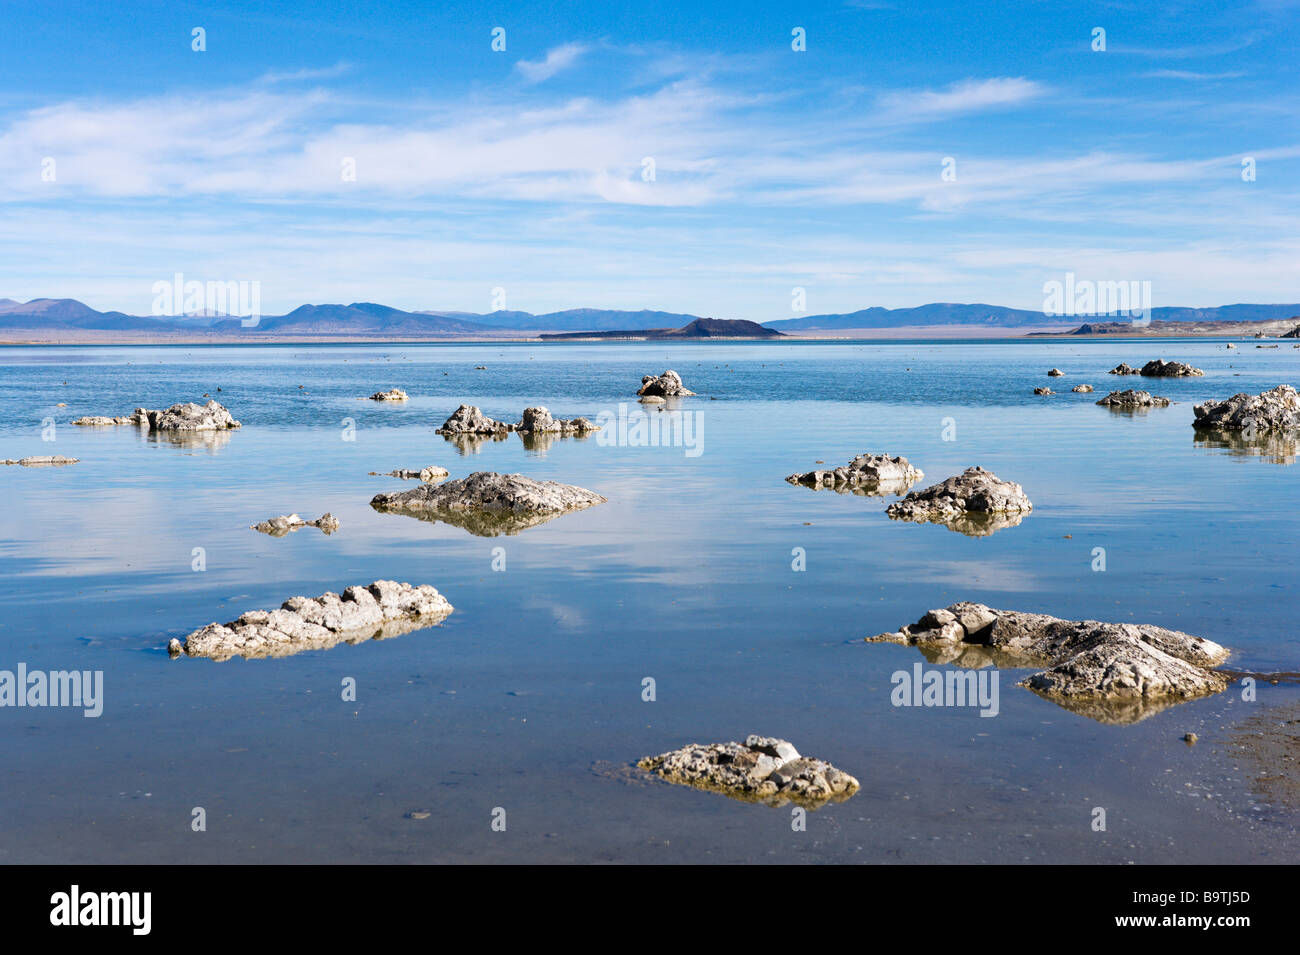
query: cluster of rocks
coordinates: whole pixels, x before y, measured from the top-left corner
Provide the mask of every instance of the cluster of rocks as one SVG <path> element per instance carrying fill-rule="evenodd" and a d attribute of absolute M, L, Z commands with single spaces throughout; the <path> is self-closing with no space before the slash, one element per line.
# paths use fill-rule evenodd
<path fill-rule="evenodd" d="M 79 459 L 57 455 L 46 455 L 44 456 L 30 456 L 19 459 L 7 459 L 0 461 L 0 465 L 16 465 L 26 467 L 37 467 L 62 466 L 79 463 Z"/>
<path fill-rule="evenodd" d="M 215 400 L 209 400 L 204 406 L 192 402 L 177 404 L 163 410 L 137 408 L 132 414 L 114 417 L 102 416 L 87 416 L 74 420 L 71 424 L 79 426 L 102 426 L 135 425 L 152 431 L 173 432 L 215 431 L 232 430 L 241 427 L 240 422 L 234 419 L 227 409 Z"/>
<path fill-rule="evenodd" d="M 1166 361 L 1162 359 L 1156 359 L 1145 364 L 1140 371 L 1141 376 L 1154 377 L 1190 377 L 1203 376 L 1204 372 L 1187 364 L 1175 361 Z"/>
<path fill-rule="evenodd" d="M 1081 393 L 1092 393 L 1094 390 L 1093 386 L 1086 384 L 1080 384 L 1071 388 L 1072 392 Z"/>
<path fill-rule="evenodd" d="M 504 434 L 516 430 L 516 425 L 498 421 L 487 416 L 476 406 L 461 404 L 435 433 L 452 436 L 461 435 L 485 435 Z"/>
<path fill-rule="evenodd" d="M 1227 687 L 1227 678 L 1211 669 L 1226 660 L 1229 651 L 1216 643 L 1193 635 L 1152 625 L 1063 620 L 1048 615 L 994 609 L 979 603 L 962 602 L 928 612 L 915 623 L 896 631 L 867 638 L 868 642 L 889 642 L 926 648 L 956 650 L 968 645 L 999 652 L 1019 665 L 1046 667 L 1017 683 L 1076 711 L 1107 722 L 1130 722 L 1168 704 L 1219 692 Z M 1100 704 L 1119 703 L 1117 708 Z"/>
<path fill-rule="evenodd" d="M 1258 395 L 1240 393 L 1221 401 L 1208 401 L 1194 406 L 1194 427 L 1201 430 L 1239 431 L 1249 434 L 1267 432 L 1295 433 L 1300 430 L 1300 397 L 1293 386 L 1280 385 Z"/>
<path fill-rule="evenodd" d="M 938 522 L 969 536 L 986 536 L 1002 528 L 1019 524 L 1023 515 L 1032 511 L 1032 504 L 1019 484 L 1003 480 L 979 466 L 974 466 L 957 475 L 922 490 L 910 492 L 901 500 L 890 504 L 885 513 L 891 518 L 921 522 Z"/>
<path fill-rule="evenodd" d="M 404 390 L 398 388 L 394 388 L 387 391 L 377 392 L 369 397 L 369 400 L 378 401 L 392 401 L 397 402 L 406 401 L 410 398 Z"/>
<path fill-rule="evenodd" d="M 409 491 L 377 494 L 370 505 L 380 511 L 397 513 L 453 524 L 480 536 L 494 536 L 517 533 L 524 528 L 535 526 L 563 513 L 586 508 L 607 501 L 604 497 L 584 488 L 552 481 L 539 481 L 520 474 L 501 474 L 494 472 L 474 472 L 466 477 L 441 484 L 423 484 Z"/>
<path fill-rule="evenodd" d="M 291 532 L 304 527 L 317 527 L 327 535 L 337 531 L 340 525 L 338 519 L 328 512 L 316 519 L 310 521 L 302 519 L 297 513 L 275 517 L 251 526 L 251 528 L 274 537 L 282 537 Z"/>
<path fill-rule="evenodd" d="M 791 475 L 785 479 L 792 484 L 880 495 L 901 493 L 914 483 L 924 477 L 923 471 L 911 465 L 905 457 L 866 453 L 855 458 L 846 466 Z"/>
<path fill-rule="evenodd" d="M 349 586 L 341 596 L 330 591 L 316 598 L 296 596 L 284 602 L 278 611 L 250 611 L 225 624 L 211 623 L 182 639 L 171 639 L 167 648 L 172 657 L 183 655 L 225 660 L 238 655 L 246 658 L 284 656 L 308 650 L 329 648 L 341 642 L 354 643 L 389 637 L 434 625 L 453 611 L 452 605 L 434 588 L 427 585 L 415 586 L 388 580 L 378 580 L 368 586 Z"/>
<path fill-rule="evenodd" d="M 692 396 L 696 394 L 684 387 L 681 377 L 673 370 L 666 370 L 662 375 L 658 376 L 651 375 L 643 376 L 641 385 L 637 393 L 639 396 L 667 398 L 672 397 Z"/>
<path fill-rule="evenodd" d="M 525 434 L 555 433 L 560 434 L 582 434 L 600 430 L 600 428 L 585 417 L 577 417 L 570 419 L 555 419 L 545 406 L 536 406 L 524 409 L 521 422 L 513 429 Z"/>
<path fill-rule="evenodd" d="M 433 465 L 420 469 L 399 469 L 388 472 L 382 476 L 387 476 L 407 480 L 417 479 L 426 483 L 438 481 L 449 476 L 449 470 L 440 466 Z M 379 472 L 369 472 L 376 476 Z"/>
<path fill-rule="evenodd" d="M 1151 395 L 1148 391 L 1129 389 L 1122 391 L 1114 391 L 1095 403 L 1099 405 L 1119 409 L 1134 409 L 1169 406 L 1170 402 L 1167 398 Z"/>
<path fill-rule="evenodd" d="M 637 766 L 670 782 L 725 794 L 734 798 L 776 806 L 794 803 L 815 808 L 832 801 L 844 801 L 861 788 L 857 779 L 823 760 L 803 757 L 792 744 L 785 740 L 751 735 L 743 743 L 735 742 L 690 745 L 658 756 L 642 758 Z"/>
<path fill-rule="evenodd" d="M 1122 363 L 1111 370 L 1108 374 L 1121 375 L 1138 375 L 1150 377 L 1185 377 L 1204 376 L 1203 371 L 1181 362 L 1158 359 L 1147 362 L 1141 369 L 1134 368 L 1126 363 Z"/>
<path fill-rule="evenodd" d="M 568 435 L 589 433 L 601 429 L 587 418 L 555 419 L 545 406 L 535 406 L 524 409 L 521 422 L 515 424 L 498 421 L 487 416 L 476 406 L 462 404 L 435 432 L 450 437 L 470 435 L 505 435 L 512 432 L 519 432 L 523 434 L 555 434 Z"/>

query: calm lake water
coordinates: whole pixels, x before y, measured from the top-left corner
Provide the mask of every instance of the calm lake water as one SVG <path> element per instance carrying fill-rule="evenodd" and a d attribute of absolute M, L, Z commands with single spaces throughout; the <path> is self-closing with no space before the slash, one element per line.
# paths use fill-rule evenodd
<path fill-rule="evenodd" d="M 1300 350 L 1200 340 L 1131 342 L 627 344 L 0 348 L 0 459 L 59 453 L 81 461 L 61 469 L 0 468 L 0 669 L 104 671 L 104 713 L 93 720 L 72 709 L 0 709 L 0 860 L 9 862 L 622 861 L 655 862 L 1295 862 L 1297 814 L 1271 776 L 1296 774 L 1257 740 L 1295 740 L 1296 686 L 1261 681 L 1254 702 L 1239 687 L 1120 726 L 1085 719 L 1013 685 L 1028 671 L 1000 671 L 1000 712 L 891 706 L 891 674 L 922 660 L 914 649 L 860 642 L 959 599 L 1067 617 L 1156 623 L 1202 635 L 1232 648 L 1234 671 L 1300 671 L 1300 642 L 1293 628 L 1300 530 L 1294 450 L 1198 444 L 1191 424 L 1193 402 L 1300 382 Z M 390 639 L 259 661 L 168 660 L 167 639 L 247 611 L 383 578 L 436 586 L 456 608 L 442 625 Z M 849 801 L 808 813 L 806 831 L 793 831 L 790 812 L 641 778 L 627 769 L 638 757 L 753 733 L 779 736 L 859 777 L 863 789 Z M 933 483 L 976 463 L 1023 485 L 1035 508 L 1020 524 L 980 538 L 885 517 L 888 500 L 794 487 L 784 477 L 866 452 L 905 454 Z M 593 488 L 609 502 L 509 536 L 491 537 L 370 509 L 373 494 L 416 485 L 368 473 L 427 466 L 521 473 Z M 673 367 L 700 396 L 681 402 L 697 428 L 698 448 L 612 446 L 593 437 L 528 448 L 519 436 L 460 450 L 433 431 L 463 401 L 510 422 L 532 403 L 565 417 L 635 409 L 640 376 Z M 73 418 L 200 399 L 209 393 L 244 423 L 222 440 L 190 446 L 145 437 L 134 428 L 76 429 Z M 1158 380 L 1107 376 L 1109 367 L 1161 357 L 1192 362 L 1204 378 Z M 1119 415 L 1093 404 L 1111 388 L 1143 387 L 1176 403 L 1143 415 Z M 309 527 L 277 540 L 248 526 L 292 511 L 341 519 L 331 537 Z M 400 407 L 357 399 L 393 386 L 412 394 Z M 206 831 L 191 830 L 193 808 L 206 810 Z M 344 679 L 356 680 L 356 702 L 342 701 Z M 1093 831 L 1094 808 L 1106 809 L 1106 831 Z M 497 807 L 506 810 L 506 832 L 490 827 Z"/>

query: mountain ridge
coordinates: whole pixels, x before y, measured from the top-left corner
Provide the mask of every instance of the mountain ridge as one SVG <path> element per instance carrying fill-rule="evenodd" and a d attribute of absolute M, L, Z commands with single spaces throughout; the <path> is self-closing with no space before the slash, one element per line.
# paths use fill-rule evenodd
<path fill-rule="evenodd" d="M 691 314 L 649 309 L 634 310 L 579 308 L 536 314 L 512 309 L 481 313 L 446 310 L 406 310 L 372 302 L 304 304 L 282 315 L 265 316 L 249 327 L 236 315 L 138 316 L 116 311 L 99 311 L 75 299 L 39 298 L 24 302 L 0 298 L 0 328 L 38 332 L 80 331 L 176 334 L 244 335 L 252 338 L 301 335 L 352 335 L 454 337 L 529 337 L 544 333 L 679 331 L 700 321 L 740 321 L 781 333 L 949 326 L 968 328 L 1025 328 L 1105 321 L 1105 316 L 1062 316 L 980 303 L 939 303 L 892 309 L 876 306 L 845 313 L 830 313 L 759 322 L 707 318 Z M 1154 321 L 1232 322 L 1273 321 L 1300 315 L 1300 304 L 1237 304 L 1212 307 L 1161 307 L 1150 310 Z"/>

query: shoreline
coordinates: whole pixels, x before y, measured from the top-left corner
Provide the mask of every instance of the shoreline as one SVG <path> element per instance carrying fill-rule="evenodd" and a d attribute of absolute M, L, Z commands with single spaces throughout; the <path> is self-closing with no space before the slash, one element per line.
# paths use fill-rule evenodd
<path fill-rule="evenodd" d="M 1272 320 L 1260 322 L 1220 323 L 1167 323 L 1119 329 L 1113 324 L 1080 333 L 1079 326 L 996 326 L 922 325 L 885 328 L 811 329 L 800 333 L 784 332 L 778 337 L 756 336 L 710 336 L 652 337 L 633 334 L 617 338 L 600 333 L 557 333 L 526 330 L 499 335 L 391 335 L 356 333 L 320 334 L 210 334 L 190 333 L 130 335 L 106 330 L 58 331 L 23 329 L 0 331 L 0 346 L 204 346 L 322 344 L 522 344 L 545 345 L 588 344 L 694 344 L 729 343 L 943 341 L 988 342 L 1019 340 L 1035 342 L 1176 339 L 1222 339 L 1236 341 L 1287 341 L 1284 335 L 1298 326 L 1295 320 Z"/>

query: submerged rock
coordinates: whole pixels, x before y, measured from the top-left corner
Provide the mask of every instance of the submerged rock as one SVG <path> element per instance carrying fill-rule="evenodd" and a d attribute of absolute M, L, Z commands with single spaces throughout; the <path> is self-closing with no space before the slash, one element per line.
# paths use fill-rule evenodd
<path fill-rule="evenodd" d="M 45 456 L 30 456 L 19 459 L 7 459 L 0 461 L 0 465 L 16 465 L 26 467 L 37 467 L 62 466 L 79 463 L 79 459 L 57 455 L 47 455 Z"/>
<path fill-rule="evenodd" d="M 1267 432 L 1293 434 L 1300 430 L 1300 397 L 1294 387 L 1284 384 L 1256 395 L 1240 393 L 1221 401 L 1208 401 L 1194 406 L 1194 427 L 1200 430 L 1211 430 L 1241 432 L 1247 436 Z"/>
<path fill-rule="evenodd" d="M 353 644 L 373 639 L 383 639 L 431 626 L 448 616 L 454 608 L 434 587 L 380 580 L 368 586 L 351 586 L 340 595 L 330 592 L 315 598 L 296 596 L 284 602 L 279 610 L 247 612 L 225 624 L 212 623 L 180 640 L 174 638 L 167 647 L 173 656 L 207 657 L 218 661 L 237 656 L 248 658 L 285 656 L 308 650 L 329 648 L 343 641 Z"/>
<path fill-rule="evenodd" d="M 1133 409 L 1168 406 L 1171 402 L 1167 398 L 1151 395 L 1148 391 L 1128 389 L 1123 391 L 1114 391 L 1095 403 L 1099 405 L 1119 409 Z"/>
<path fill-rule="evenodd" d="M 416 479 L 427 483 L 441 480 L 449 476 L 449 471 L 439 466 L 433 465 L 420 469 L 399 469 L 389 472 L 382 476 L 388 476 L 406 480 Z M 370 472 L 374 475 L 378 472 Z"/>
<path fill-rule="evenodd" d="M 171 432 L 217 431 L 237 429 L 242 425 L 231 416 L 226 408 L 214 400 L 209 400 L 204 406 L 192 402 L 177 404 L 163 410 L 154 410 L 138 408 L 130 415 L 114 417 L 88 416 L 74 420 L 71 424 L 79 426 L 101 426 L 134 425 L 154 431 Z"/>
<path fill-rule="evenodd" d="M 661 376 L 648 375 L 643 377 L 641 386 L 637 393 L 641 396 L 673 397 L 684 396 L 693 396 L 695 393 L 685 388 L 681 378 L 674 370 L 666 370 Z"/>
<path fill-rule="evenodd" d="M 555 419 L 546 407 L 537 406 L 524 409 L 521 422 L 514 430 L 527 434 L 555 433 L 562 434 L 583 434 L 601 429 L 585 417 L 576 417 L 572 419 Z"/>
<path fill-rule="evenodd" d="M 925 475 L 921 470 L 911 465 L 905 457 L 866 453 L 857 457 L 845 466 L 827 470 L 816 470 L 804 473 L 791 475 L 785 479 L 791 484 L 876 495 L 900 494 Z"/>
<path fill-rule="evenodd" d="M 296 513 L 272 518 L 251 526 L 255 530 L 276 537 L 280 537 L 303 527 L 317 527 L 327 535 L 331 534 L 339 528 L 339 520 L 327 512 L 317 519 L 309 521 L 302 519 Z"/>
<path fill-rule="evenodd" d="M 425 484 L 408 491 L 379 494 L 372 499 L 371 506 L 380 511 L 397 513 L 453 524 L 480 536 L 511 534 L 542 523 L 568 511 L 583 509 L 607 501 L 604 497 L 584 488 L 552 481 L 538 481 L 519 474 L 499 474 L 495 472 L 475 472 L 466 477 L 437 485 Z"/>
<path fill-rule="evenodd" d="M 1125 362 L 1122 363 L 1107 373 L 1114 375 L 1137 375 L 1142 374 L 1140 370 L 1132 367 Z"/>
<path fill-rule="evenodd" d="M 516 426 L 487 417 L 477 406 L 466 405 L 462 404 L 443 424 L 440 428 L 436 429 L 436 433 L 450 436 L 461 435 L 486 435 L 505 434 L 515 430 Z"/>
<path fill-rule="evenodd" d="M 404 390 L 398 388 L 394 388 L 387 391 L 378 392 L 370 396 L 368 400 L 381 401 L 406 401 L 410 398 Z"/>
<path fill-rule="evenodd" d="M 1175 361 L 1166 361 L 1162 359 L 1157 359 L 1148 362 L 1141 368 L 1140 375 L 1150 377 L 1180 377 L 1203 376 L 1204 372 L 1187 364 Z"/>
<path fill-rule="evenodd" d="M 839 802 L 850 798 L 861 786 L 857 779 L 822 760 L 802 757 L 790 742 L 779 739 L 751 735 L 742 743 L 691 744 L 674 751 L 642 759 L 636 764 L 642 769 L 653 773 L 670 782 L 721 793 L 741 800 L 781 806 L 792 802 L 815 808 L 832 801 Z"/>
<path fill-rule="evenodd" d="M 1080 384 L 1071 388 L 1072 392 L 1081 393 L 1090 393 L 1094 391 L 1093 385 L 1085 384 Z"/>
<path fill-rule="evenodd" d="M 901 500 L 890 505 L 886 512 L 889 517 L 909 521 L 942 523 L 959 532 L 972 536 L 986 536 L 1002 528 L 1019 524 L 1023 516 L 1032 510 L 1032 505 L 1019 484 L 1003 480 L 978 465 L 925 489 L 911 492 Z"/>
<path fill-rule="evenodd" d="M 994 609 L 981 604 L 964 602 L 927 612 L 919 621 L 898 631 L 867 638 L 867 642 L 889 642 L 926 648 L 944 648 L 952 658 L 967 646 L 995 656 L 999 666 L 1047 667 L 1017 683 L 1075 711 L 1103 722 L 1135 722 L 1166 705 L 1222 691 L 1228 685 L 1225 676 L 1210 669 L 1228 658 L 1228 651 L 1217 643 L 1178 631 L 1152 625 L 1063 620 L 1047 615 Z"/>

